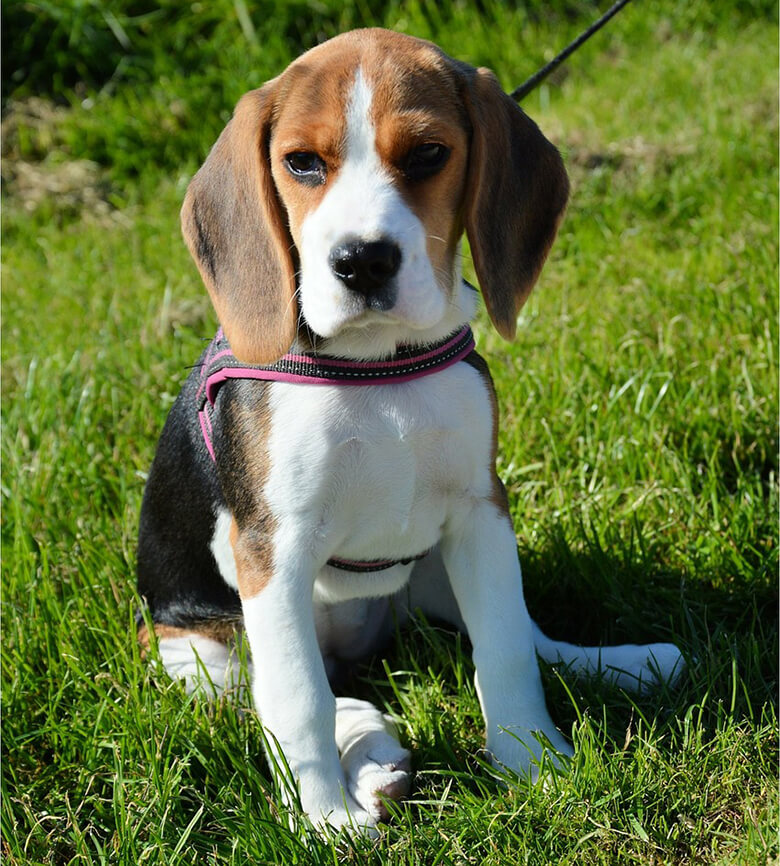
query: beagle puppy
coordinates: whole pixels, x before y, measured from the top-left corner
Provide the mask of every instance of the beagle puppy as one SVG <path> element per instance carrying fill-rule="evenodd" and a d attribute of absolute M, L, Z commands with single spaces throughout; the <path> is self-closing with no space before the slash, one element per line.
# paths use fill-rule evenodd
<path fill-rule="evenodd" d="M 279 774 L 291 773 L 303 809 L 316 825 L 372 831 L 387 815 L 384 803 L 409 790 L 410 760 L 388 720 L 370 703 L 334 697 L 330 684 L 340 668 L 380 648 L 396 624 L 416 610 L 457 625 L 471 640 L 488 750 L 497 767 L 535 778 L 544 747 L 571 754 L 547 712 L 536 655 L 576 671 L 607 673 L 619 686 L 642 687 L 672 677 L 681 664 L 680 652 L 670 644 L 585 649 L 550 640 L 532 623 L 525 605 L 516 542 L 504 489 L 495 472 L 497 400 L 486 364 L 476 352 L 469 326 L 477 305 L 476 290 L 461 279 L 461 238 L 466 233 L 488 315 L 502 337 L 513 338 L 518 314 L 550 249 L 567 200 L 568 181 L 559 153 L 503 91 L 492 73 L 453 60 L 427 41 L 369 28 L 347 33 L 308 51 L 268 84 L 245 95 L 189 188 L 182 209 L 183 234 L 220 318 L 220 331 L 194 368 L 168 417 L 147 483 L 140 520 L 137 587 L 149 610 L 138 639 L 156 645 L 165 668 L 193 689 L 206 684 L 219 691 L 236 684 L 236 643 L 245 640 L 251 653 L 251 694 L 268 736 L 268 760 Z"/>

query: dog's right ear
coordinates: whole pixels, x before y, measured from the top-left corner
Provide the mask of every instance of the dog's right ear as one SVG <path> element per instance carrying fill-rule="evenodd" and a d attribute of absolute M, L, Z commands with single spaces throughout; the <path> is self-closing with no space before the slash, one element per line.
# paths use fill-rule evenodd
<path fill-rule="evenodd" d="M 296 300 L 294 245 L 287 227 L 286 217 L 271 175 L 269 150 L 276 80 L 243 96 L 236 108 L 233 116 L 189 186 L 181 212 L 183 235 L 205 283 L 223 329 L 237 358 L 246 363 L 272 363 L 288 351 L 296 333 L 298 312 Z"/>
<path fill-rule="evenodd" d="M 567 201 L 569 184 L 563 162 L 556 148 L 546 139 L 537 126 L 502 89 L 492 72 L 459 64 L 464 85 L 464 100 L 473 128 L 466 189 L 465 226 L 471 249 L 475 270 L 490 318 L 501 335 L 508 340 L 514 339 L 518 312 L 536 281 L 553 241 Z"/>

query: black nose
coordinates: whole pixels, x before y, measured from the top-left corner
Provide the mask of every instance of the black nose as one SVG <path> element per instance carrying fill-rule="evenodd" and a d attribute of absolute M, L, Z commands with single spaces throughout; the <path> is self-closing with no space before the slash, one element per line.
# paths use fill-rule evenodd
<path fill-rule="evenodd" d="M 333 248 L 329 256 L 329 264 L 334 275 L 348 288 L 368 297 L 384 289 L 398 271 L 401 263 L 401 252 L 397 244 L 387 241 L 364 241 L 357 239 L 344 242 Z"/>

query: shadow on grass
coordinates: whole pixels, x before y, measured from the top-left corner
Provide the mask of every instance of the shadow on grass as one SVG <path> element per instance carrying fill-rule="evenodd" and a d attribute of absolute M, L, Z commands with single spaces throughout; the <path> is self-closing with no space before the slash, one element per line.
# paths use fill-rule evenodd
<path fill-rule="evenodd" d="M 629 693 L 595 677 L 581 679 L 563 669 L 542 664 L 548 706 L 556 724 L 570 739 L 572 728 L 585 714 L 598 721 L 605 740 L 621 746 L 630 728 L 641 719 L 645 729 L 677 731 L 678 723 L 695 704 L 703 733 L 712 732 L 725 720 L 757 722 L 765 705 L 776 706 L 778 693 L 778 593 L 766 562 L 754 580 L 731 573 L 694 580 L 628 548 L 611 552 L 596 544 L 575 552 L 561 535 L 554 535 L 544 548 L 521 553 L 526 598 L 531 615 L 551 638 L 586 645 L 673 642 L 681 649 L 688 665 L 674 685 L 663 684 L 641 695 Z M 386 704 L 403 719 L 405 709 L 427 705 L 436 717 L 412 724 L 416 765 L 446 768 L 455 773 L 472 771 L 483 736 L 482 721 L 474 688 L 470 643 L 447 625 L 419 621 L 400 631 L 384 653 L 358 667 L 338 691 Z"/>

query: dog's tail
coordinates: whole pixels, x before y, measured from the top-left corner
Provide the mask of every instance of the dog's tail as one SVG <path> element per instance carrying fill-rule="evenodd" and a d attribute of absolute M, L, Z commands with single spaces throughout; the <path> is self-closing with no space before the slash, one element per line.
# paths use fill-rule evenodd
<path fill-rule="evenodd" d="M 546 662 L 553 665 L 562 665 L 575 674 L 601 676 L 618 686 L 629 690 L 642 692 L 655 687 L 661 683 L 673 685 L 684 669 L 685 662 L 679 649 L 671 643 L 656 643 L 643 645 L 629 644 L 600 647 L 580 646 L 550 639 L 533 623 L 534 642 L 537 653 Z"/>

